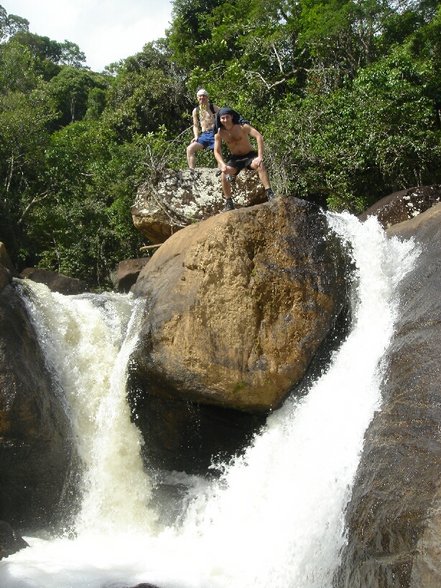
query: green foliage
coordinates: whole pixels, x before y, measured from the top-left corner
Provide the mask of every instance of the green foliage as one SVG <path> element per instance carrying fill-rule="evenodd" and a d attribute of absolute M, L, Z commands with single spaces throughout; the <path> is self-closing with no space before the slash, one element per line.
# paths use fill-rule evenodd
<path fill-rule="evenodd" d="M 384 195 L 401 188 L 441 182 L 441 8 L 436 0 L 317 0 L 174 0 L 172 24 L 166 38 L 145 45 L 140 53 L 109 66 L 103 75 L 83 67 L 84 55 L 78 46 L 68 41 L 61 43 L 30 33 L 28 20 L 0 9 L 0 234 L 17 266 L 38 265 L 84 279 L 93 288 L 109 288 L 109 273 L 122 258 L 138 256 L 142 239 L 133 226 L 130 211 L 138 186 L 145 181 L 156 182 L 165 168 L 186 168 L 186 147 L 191 139 L 191 115 L 197 87 L 204 86 L 215 104 L 234 107 L 265 135 L 265 157 L 273 186 L 280 194 L 298 196 L 335 210 L 345 209 L 358 213 Z M 212 167 L 215 163 L 211 152 L 198 153 L 198 165 Z"/>
<path fill-rule="evenodd" d="M 67 65 L 80 68 L 84 66 L 86 59 L 84 52 L 82 52 L 77 44 L 67 41 L 60 43 L 60 47 L 61 51 L 59 56 L 58 63 L 62 65 Z"/>
<path fill-rule="evenodd" d="M 12 41 L 0 46 L 0 93 L 4 94 L 17 91 L 25 93 L 30 92 L 36 87 L 39 80 L 39 76 L 35 66 L 35 60 L 30 51 L 15 41 Z"/>
<path fill-rule="evenodd" d="M 29 21 L 24 18 L 12 14 L 8 14 L 4 7 L 0 5 L 0 42 L 6 40 L 18 32 L 27 31 L 29 30 Z"/>
<path fill-rule="evenodd" d="M 100 113 L 104 108 L 104 101 L 102 96 L 100 104 L 98 101 L 99 92 L 104 92 L 109 84 L 104 76 L 81 69 L 70 66 L 65 66 L 50 80 L 46 86 L 47 100 L 51 102 L 59 114 L 57 122 L 57 128 L 67 125 L 72 122 L 82 120 L 93 103 L 96 114 Z"/>
<path fill-rule="evenodd" d="M 405 48 L 397 48 L 391 55 L 362 70 L 353 83 L 329 95 L 308 97 L 293 104 L 288 101 L 284 109 L 278 111 L 275 119 L 268 129 L 268 139 L 276 169 L 282 169 L 290 181 L 284 183 L 284 191 L 288 193 L 293 190 L 302 197 L 311 198 L 323 205 L 339 210 L 344 208 L 357 213 L 387 192 L 425 183 L 432 183 L 440 180 L 441 135 L 434 114 L 433 103 L 426 95 L 426 87 L 431 81 L 431 71 L 417 66 Z M 284 129 L 282 142 L 280 128 Z"/>
<path fill-rule="evenodd" d="M 187 106 L 183 78 L 178 68 L 174 67 L 160 47 L 154 44 L 147 44 L 142 52 L 127 60 L 119 69 L 109 89 L 107 97 L 107 107 L 102 115 L 106 124 L 116 131 L 121 140 L 129 140 L 138 133 L 148 133 L 156 130 L 165 125 L 171 134 L 182 131 L 183 125 L 182 112 L 186 112 Z"/>
<path fill-rule="evenodd" d="M 175 0 L 173 4 L 173 22 L 168 37 L 168 42 L 174 57 L 178 63 L 186 69 L 190 69 L 198 64 L 200 67 L 208 66 L 208 62 L 204 59 L 204 55 L 200 48 L 211 35 L 211 30 L 207 21 L 207 17 L 213 9 L 220 5 L 225 4 L 220 0 Z"/>
<path fill-rule="evenodd" d="M 35 202 L 44 196 L 45 186 L 40 174 L 44 159 L 44 153 L 50 139 L 48 126 L 55 115 L 48 105 L 41 101 L 39 90 L 34 90 L 29 93 L 14 91 L 0 96 L 0 170 L 2 181 L 0 189 L 0 240 L 5 242 L 12 258 L 16 258 L 19 252 L 25 248 L 26 232 L 26 214 Z"/>
<path fill-rule="evenodd" d="M 109 274 L 122 256 L 129 257 L 137 256 L 140 240 L 131 222 L 130 209 L 137 187 L 143 179 L 143 161 L 145 157 L 145 138 L 139 136 L 134 142 L 118 145 L 112 132 L 95 122 L 78 122 L 70 125 L 52 135 L 50 147 L 46 151 L 46 181 L 50 189 L 47 200 L 32 209 L 29 238 L 39 243 L 39 264 L 44 267 L 79 277 L 91 284 L 100 287 L 109 286 Z"/>

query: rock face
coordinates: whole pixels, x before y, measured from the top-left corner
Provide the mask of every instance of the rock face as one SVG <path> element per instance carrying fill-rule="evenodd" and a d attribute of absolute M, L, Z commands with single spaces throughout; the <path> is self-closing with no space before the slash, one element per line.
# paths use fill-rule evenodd
<path fill-rule="evenodd" d="M 135 283 L 138 277 L 140 272 L 149 260 L 149 257 L 144 258 L 130 259 L 120 262 L 115 270 L 110 277 L 115 290 L 119 292 L 127 293 Z"/>
<path fill-rule="evenodd" d="M 0 291 L 8 284 L 12 282 L 12 277 L 16 275 L 16 271 L 11 261 L 8 253 L 4 243 L 0 242 Z"/>
<path fill-rule="evenodd" d="M 133 357 L 137 378 L 152 395 L 168 398 L 176 398 L 257 413 L 278 407 L 295 384 L 302 379 L 311 361 L 345 303 L 345 259 L 337 239 L 329 234 L 325 216 L 311 204 L 290 197 L 220 215 L 178 232 L 158 249 L 140 275 L 132 291 L 139 296 L 146 296 L 148 303 L 138 348 Z"/>
<path fill-rule="evenodd" d="M 71 453 L 69 424 L 60 397 L 46 368 L 23 302 L 13 287 L 9 284 L 0 293 L 0 519 L 18 528 L 47 525 L 58 512 L 70 466 Z"/>
<path fill-rule="evenodd" d="M 393 193 L 380 200 L 360 215 L 359 216 L 360 220 L 366 220 L 369 216 L 373 216 L 377 217 L 382 226 L 386 228 L 413 218 L 430 208 L 441 201 L 441 185 L 435 185 L 433 186 L 424 186 L 411 188 Z"/>
<path fill-rule="evenodd" d="M 6 247 L 3 242 L 0 242 L 0 265 L 4 266 L 6 268 L 15 276 L 16 272 L 8 253 Z"/>
<path fill-rule="evenodd" d="M 11 555 L 24 548 L 29 546 L 23 538 L 16 534 L 12 527 L 7 523 L 3 521 L 0 521 L 0 560 Z"/>
<path fill-rule="evenodd" d="M 253 436 L 265 423 L 266 415 L 254 415 L 217 406 L 204 405 L 174 398 L 159 397 L 144 393 L 146 389 L 145 381 L 140 385 L 132 378 L 129 390 L 129 399 L 136 423 L 142 434 L 143 439 L 142 456 L 148 469 L 154 468 L 158 471 L 184 471 L 189 474 L 208 476 L 215 474 L 212 465 L 214 460 L 227 462 L 235 455 L 243 451 L 249 444 Z"/>
<path fill-rule="evenodd" d="M 20 277 L 24 279 L 30 279 L 36 282 L 45 284 L 53 291 L 68 295 L 80 294 L 87 291 L 87 284 L 76 278 L 72 278 L 56 272 L 48 270 L 36 268 L 26 268 L 21 272 Z"/>
<path fill-rule="evenodd" d="M 0 265 L 0 291 L 7 285 L 12 282 L 12 277 L 8 269 L 6 268 L 2 265 Z"/>
<path fill-rule="evenodd" d="M 163 242 L 178 230 L 193 223 L 207 218 L 221 211 L 225 202 L 221 187 L 221 179 L 216 174 L 216 169 L 206 168 L 197 168 L 193 173 L 188 170 L 179 171 L 165 170 L 157 185 L 144 184 L 140 186 L 131 212 L 134 225 L 150 242 L 154 244 Z M 234 198 L 237 206 L 249 206 L 266 201 L 264 189 L 256 173 L 245 170 L 240 173 L 235 181 Z"/>
<path fill-rule="evenodd" d="M 399 320 L 394 338 L 388 353 L 389 366 L 387 379 L 383 385 L 384 406 L 373 420 L 366 434 L 365 445 L 347 514 L 348 540 L 335 586 L 349 588 L 433 588 L 441 585 L 441 398 L 440 375 L 441 334 L 441 205 L 437 205 L 414 219 L 392 227 L 387 234 L 407 238 L 413 236 L 422 248 L 415 268 L 401 284 Z"/>

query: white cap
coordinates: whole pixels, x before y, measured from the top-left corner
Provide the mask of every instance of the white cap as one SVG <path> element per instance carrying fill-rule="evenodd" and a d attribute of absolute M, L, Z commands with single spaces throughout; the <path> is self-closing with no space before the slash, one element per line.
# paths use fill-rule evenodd
<path fill-rule="evenodd" d="M 201 96 L 203 95 L 208 96 L 208 92 L 203 88 L 202 88 L 197 91 L 197 96 Z"/>

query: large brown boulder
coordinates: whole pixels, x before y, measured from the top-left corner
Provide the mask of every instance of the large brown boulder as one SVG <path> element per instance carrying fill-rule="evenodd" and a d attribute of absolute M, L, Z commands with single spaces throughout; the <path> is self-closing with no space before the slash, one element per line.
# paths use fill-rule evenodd
<path fill-rule="evenodd" d="M 0 293 L 0 519 L 20 528 L 40 527 L 54 521 L 55 516 L 60 515 L 61 501 L 66 489 L 66 480 L 71 464 L 71 435 L 68 417 L 65 412 L 62 397 L 47 368 L 22 299 L 13 286 L 8 285 Z"/>
<path fill-rule="evenodd" d="M 389 237 L 414 238 L 422 249 L 414 269 L 402 282 L 399 293 L 400 299 L 399 318 L 393 340 L 387 354 L 389 367 L 388 376 L 382 387 L 383 405 L 367 431 L 364 448 L 347 514 L 348 540 L 335 586 L 349 588 L 433 588 L 441 585 L 441 399 L 440 372 L 441 337 L 441 205 L 439 204 L 414 219 L 394 226 L 388 231 Z"/>
<path fill-rule="evenodd" d="M 164 397 L 174 397 L 251 412 L 262 412 L 278 407 L 290 391 L 303 377 L 312 359 L 334 323 L 345 302 L 345 259 L 338 240 L 329 233 L 325 215 L 312 205 L 293 197 L 216 216 L 178 232 L 158 249 L 140 275 L 132 292 L 147 298 L 147 305 L 138 348 L 134 355 L 136 376 L 152 394 Z"/>
<path fill-rule="evenodd" d="M 221 181 L 216 169 L 206 168 L 198 168 L 193 172 L 186 170 L 165 170 L 156 184 L 144 183 L 139 187 L 132 210 L 132 217 L 135 228 L 153 244 L 161 243 L 178 230 L 193 223 L 207 218 L 221 211 L 224 206 L 225 202 L 221 187 Z M 248 206 L 264 202 L 266 198 L 264 189 L 256 173 L 245 170 L 239 174 L 236 180 L 234 190 L 234 199 L 237 206 Z"/>

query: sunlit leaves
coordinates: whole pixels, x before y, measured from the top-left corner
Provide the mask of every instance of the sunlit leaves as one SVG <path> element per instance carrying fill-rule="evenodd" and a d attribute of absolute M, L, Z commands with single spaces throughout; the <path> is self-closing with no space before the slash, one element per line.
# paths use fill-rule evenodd
<path fill-rule="evenodd" d="M 107 82 L 105 77 L 85 70 L 69 66 L 65 66 L 50 80 L 46 86 L 47 98 L 52 101 L 59 113 L 58 126 L 63 126 L 76 121 L 83 119 L 90 104 L 89 99 L 89 94 L 94 90 L 104 90 L 107 86 Z"/>
<path fill-rule="evenodd" d="M 164 124 L 171 133 L 179 132 L 183 125 L 181 113 L 186 111 L 188 107 L 183 77 L 179 69 L 166 57 L 161 48 L 153 44 L 147 44 L 141 52 L 130 58 L 120 67 L 109 89 L 107 96 L 107 102 L 108 106 L 103 115 L 108 125 L 115 129 L 122 140 L 128 140 L 138 133 L 147 133 L 158 129 Z"/>
<path fill-rule="evenodd" d="M 0 93 L 3 94 L 12 91 L 28 92 L 35 88 L 39 80 L 39 76 L 35 66 L 35 61 L 30 51 L 26 48 L 16 42 L 10 42 L 0 46 Z"/>

